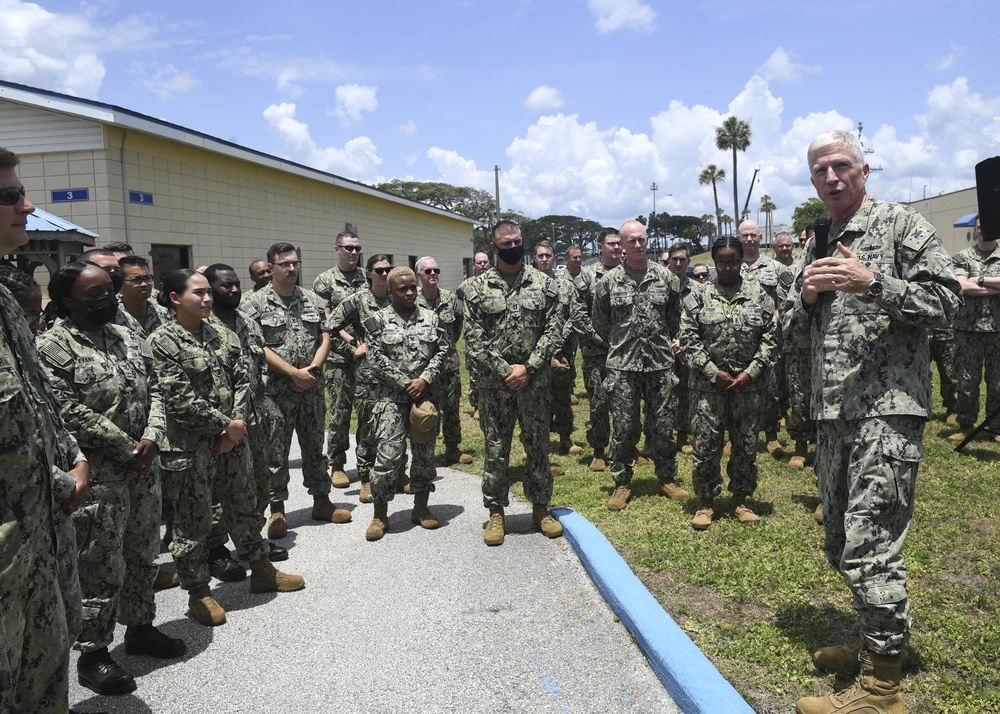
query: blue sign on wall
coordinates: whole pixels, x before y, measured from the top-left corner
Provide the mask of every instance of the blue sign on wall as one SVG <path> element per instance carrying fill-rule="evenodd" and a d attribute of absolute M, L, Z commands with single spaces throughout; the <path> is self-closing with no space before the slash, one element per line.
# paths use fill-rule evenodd
<path fill-rule="evenodd" d="M 153 203 L 153 194 L 135 191 L 129 191 L 129 202 L 136 203 L 140 203 L 152 205 Z"/>
<path fill-rule="evenodd" d="M 56 190 L 51 190 L 51 202 L 89 201 L 89 189 L 84 188 L 80 189 Z"/>

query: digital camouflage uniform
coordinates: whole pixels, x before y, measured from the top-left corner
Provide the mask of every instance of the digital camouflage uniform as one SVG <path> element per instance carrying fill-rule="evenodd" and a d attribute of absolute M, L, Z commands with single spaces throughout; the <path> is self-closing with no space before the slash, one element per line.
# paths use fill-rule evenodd
<path fill-rule="evenodd" d="M 240 345 L 234 335 L 211 320 L 202 320 L 200 336 L 190 333 L 176 320 L 151 334 L 150 342 L 166 412 L 166 442 L 160 454 L 164 485 L 175 507 L 173 538 L 170 545 L 182 587 L 191 592 L 207 586 L 210 580 L 207 545 L 212 526 L 212 503 L 221 503 L 225 530 L 230 534 L 240 558 L 253 562 L 266 557 L 267 551 L 260 534 L 264 519 L 257 506 L 250 474 L 250 456 L 246 437 L 228 453 L 213 454 L 220 435 L 232 419 L 246 420 L 250 408 L 249 381 Z"/>
<path fill-rule="evenodd" d="M 675 358 L 671 344 L 678 334 L 680 317 L 680 285 L 675 275 L 658 263 L 650 262 L 638 285 L 622 265 L 611 270 L 597 285 L 593 300 L 593 329 L 608 342 L 607 375 L 603 386 L 609 395 L 614 424 L 609 452 L 610 470 L 616 486 L 630 484 L 638 454 L 636 446 L 641 430 L 640 399 L 650 415 L 650 432 L 656 476 L 663 483 L 675 482 L 677 463 L 672 429 L 674 416 Z"/>
<path fill-rule="evenodd" d="M 782 414 L 782 396 L 780 387 L 785 383 L 786 364 L 783 356 L 785 352 L 780 331 L 776 335 L 777 347 L 774 360 L 763 377 L 767 390 L 761 396 L 761 412 L 758 420 L 760 431 L 767 433 L 779 431 Z M 790 268 L 767 256 L 761 254 L 753 264 L 742 263 L 741 276 L 744 281 L 754 281 L 759 283 L 778 309 L 783 305 L 793 280 L 794 274 Z"/>
<path fill-rule="evenodd" d="M 571 402 L 575 380 L 575 367 L 574 362 L 576 347 L 576 336 L 570 318 L 570 308 L 575 288 L 572 281 L 557 276 L 556 281 L 560 294 L 560 300 L 563 325 L 562 338 L 556 355 L 569 361 L 570 367 L 569 383 L 562 385 L 556 385 L 554 379 L 551 386 L 552 400 L 552 414 L 550 431 L 559 435 L 561 439 L 569 439 L 573 431 L 573 414 Z"/>
<path fill-rule="evenodd" d="M 860 616 L 865 648 L 877 654 L 897 655 L 907 643 L 910 625 L 906 570 L 901 550 L 912 514 L 915 479 L 923 453 L 922 433 L 932 405 L 927 330 L 948 325 L 961 303 L 960 290 L 948 256 L 930 224 L 911 208 L 869 198 L 851 218 L 832 224 L 827 255 L 835 254 L 838 240 L 870 270 L 884 274 L 884 290 L 879 297 L 841 292 L 821 293 L 816 304 L 808 308 L 801 302 L 802 270 L 797 275 L 782 318 L 786 336 L 811 349 L 811 408 L 818 432 L 816 470 L 822 495 L 827 559 L 845 577 Z M 814 244 L 811 240 L 806 246 L 805 266 L 812 262 Z"/>
<path fill-rule="evenodd" d="M 680 331 L 680 337 L 688 363 L 691 400 L 692 460 L 692 479 L 696 495 L 704 501 L 718 497 L 722 490 L 720 463 L 727 430 L 732 444 L 727 470 L 730 492 L 738 496 L 749 496 L 756 490 L 758 471 L 756 461 L 757 423 L 763 398 L 769 388 L 762 378 L 775 361 L 777 327 L 773 300 L 758 282 L 746 280 L 733 292 L 721 287 L 717 278 L 690 293 L 685 299 Z M 744 371 L 752 380 L 743 391 L 720 391 L 715 384 L 717 375 L 721 370 L 735 378 Z"/>
<path fill-rule="evenodd" d="M 965 296 L 964 303 L 955 318 L 957 391 L 955 411 L 960 425 L 970 427 L 977 423 L 980 406 L 980 386 L 985 374 L 986 392 L 986 415 L 991 414 L 1000 407 L 1000 318 L 1000 294 L 981 297 Z M 955 275 L 976 280 L 979 276 L 992 277 L 1000 276 L 1000 244 L 988 255 L 984 256 L 974 245 L 953 256 Z"/>
<path fill-rule="evenodd" d="M 61 403 L 64 422 L 89 460 L 91 493 L 86 503 L 72 515 L 76 529 L 80 580 L 83 599 L 83 626 L 75 647 L 84 653 L 108 647 L 113 640 L 115 620 L 126 626 L 151 624 L 155 616 L 153 582 L 157 571 L 153 563 L 159 550 L 159 522 L 161 510 L 161 484 L 159 471 L 152 467 L 147 474 L 137 474 L 130 467 L 138 442 L 146 438 L 160 448 L 163 444 L 165 424 L 164 408 L 153 367 L 149 344 L 126 329 L 115 325 L 104 326 L 98 339 L 64 317 L 39 339 L 39 357 Z"/>
<path fill-rule="evenodd" d="M 610 440 L 610 400 L 604 384 L 607 377 L 607 350 L 603 346 L 604 338 L 593 329 L 593 301 L 597 285 L 610 269 L 599 261 L 585 267 L 574 281 L 575 291 L 570 309 L 570 323 L 578 336 L 583 362 L 584 385 L 588 395 L 589 415 L 587 426 L 587 442 L 596 451 L 606 450 Z"/>
<path fill-rule="evenodd" d="M 408 317 L 402 317 L 390 306 L 370 315 L 365 321 L 367 359 L 376 378 L 371 390 L 373 416 L 372 433 L 376 449 L 371 475 L 372 500 L 376 503 L 385 503 L 392 500 L 395 494 L 398 470 L 406 456 L 406 438 L 409 433 L 411 400 L 405 392 L 406 382 L 418 377 L 427 382 L 429 390 L 442 376 L 447 364 L 454 356 L 451 339 L 433 311 L 417 306 Z M 411 493 L 434 492 L 434 436 L 425 445 L 411 442 L 412 460 L 410 468 Z"/>
<path fill-rule="evenodd" d="M 675 360 L 674 368 L 677 381 L 674 392 L 675 401 L 674 408 L 674 428 L 679 432 L 690 433 L 691 404 L 689 378 L 689 367 L 685 356 L 684 361 Z M 702 284 L 686 276 L 680 283 L 680 297 L 682 308 L 692 291 L 701 289 Z"/>
<path fill-rule="evenodd" d="M 431 302 L 422 291 L 418 295 L 416 304 L 435 313 L 440 324 L 446 330 L 451 348 L 442 372 L 430 396 L 439 411 L 439 424 L 443 433 L 443 440 L 446 447 L 458 447 L 462 440 L 461 421 L 460 417 L 461 385 L 460 363 L 456 349 L 458 341 L 461 336 L 464 321 L 461 302 L 455 293 L 439 288 L 437 299 Z"/>
<path fill-rule="evenodd" d="M 210 319 L 218 330 L 227 329 L 237 337 L 247 364 L 248 388 L 251 404 L 247 414 L 247 433 L 246 438 L 251 464 L 252 487 L 257 510 L 263 514 L 270 501 L 271 472 L 269 466 L 272 451 L 281 447 L 272 443 L 273 431 L 270 427 L 281 421 L 281 415 L 271 398 L 265 394 L 265 382 L 267 374 L 267 367 L 263 349 L 263 336 L 257 323 L 236 311 L 234 325 L 230 326 L 214 315 Z M 220 503 L 214 503 L 213 508 L 213 525 L 208 544 L 209 549 L 224 545 L 228 537 Z M 222 462 L 228 465 L 240 463 L 237 459 Z"/>
<path fill-rule="evenodd" d="M 929 330 L 930 350 L 930 358 L 937 368 L 939 377 L 942 404 L 948 413 L 956 413 L 958 384 L 958 379 L 956 363 L 957 355 L 957 344 L 955 330 L 951 328 Z"/>
<path fill-rule="evenodd" d="M 75 551 L 75 544 L 65 540 L 73 531 L 62 505 L 74 488 L 73 479 L 64 472 L 85 458 L 59 417 L 59 407 L 39 363 L 32 336 L 17 302 L 6 288 L 0 286 L 0 487 L 0 712 L 66 712 L 68 695 L 68 653 L 72 637 L 67 628 L 78 624 L 73 617 L 67 618 L 67 610 L 79 612 L 79 586 L 64 579 L 76 574 L 60 559 Z"/>
<path fill-rule="evenodd" d="M 367 354 L 356 362 L 355 371 L 354 406 L 357 416 L 356 452 L 357 472 L 361 483 L 369 483 L 374 462 L 376 445 L 372 439 L 373 417 L 373 389 L 377 382 L 368 359 Z M 337 336 L 340 330 L 344 330 L 354 336 L 360 344 L 366 341 L 364 322 L 370 315 L 392 303 L 389 294 L 382 298 L 378 297 L 369 289 L 355 293 L 343 301 L 329 316 L 327 327 L 332 336 L 335 348 L 350 354 L 353 360 L 354 348 Z"/>
<path fill-rule="evenodd" d="M 291 378 L 271 370 L 268 374 L 265 391 L 282 417 L 272 436 L 270 460 L 271 484 L 270 502 L 287 501 L 289 480 L 288 457 L 294 430 L 301 448 L 303 482 L 310 496 L 328 495 L 331 489 L 326 457 L 323 452 L 323 441 L 326 413 L 323 374 L 318 374 L 314 386 L 302 393 L 291 390 Z M 289 304 L 269 285 L 247 297 L 241 307 L 246 317 L 258 323 L 263 336 L 264 346 L 293 367 L 302 368 L 310 364 L 321 344 L 324 327 L 324 304 L 315 293 L 296 286 Z"/>
<path fill-rule="evenodd" d="M 132 318 L 141 329 L 141 335 L 146 338 L 159 327 L 172 321 L 173 317 L 168 308 L 164 307 L 151 298 L 147 300 L 147 310 L 141 319 L 129 313 L 125 305 L 122 297 L 119 293 L 120 310 Z M 125 321 L 120 318 L 114 321 L 114 324 L 126 327 L 133 328 L 131 324 L 125 324 Z"/>
<path fill-rule="evenodd" d="M 327 413 L 328 420 L 327 457 L 332 470 L 343 470 L 346 462 L 346 455 L 349 448 L 349 439 L 351 412 L 354 398 L 355 370 L 356 366 L 353 356 L 337 348 L 340 341 L 334 333 L 331 337 L 333 346 L 328 355 L 324 369 L 326 391 L 328 404 Z M 313 291 L 324 301 L 327 315 L 353 293 L 367 289 L 367 283 L 364 270 L 357 267 L 352 276 L 347 276 L 336 266 L 318 275 L 313 284 Z"/>
<path fill-rule="evenodd" d="M 485 443 L 483 489 L 484 505 L 490 509 L 508 505 L 510 483 L 508 468 L 514 425 L 518 421 L 527 458 L 523 474 L 523 485 L 526 498 L 533 504 L 547 505 L 551 499 L 552 483 L 548 453 L 548 438 L 551 409 L 551 359 L 562 339 L 563 321 L 561 317 L 559 288 L 555 281 L 532 267 L 524 266 L 509 286 L 496 267 L 467 282 L 464 290 L 467 351 L 479 376 L 479 399 L 480 421 Z M 524 389 L 512 391 L 503 382 L 516 364 L 530 366 L 536 371 Z"/>
<path fill-rule="evenodd" d="M 478 408 L 478 376 L 475 371 L 473 362 L 466 347 L 465 354 L 465 362 L 466 370 L 469 376 L 469 391 L 468 396 L 469 404 L 474 410 Z M 475 278 L 471 277 L 463 281 L 455 291 L 456 297 L 463 306 L 463 316 L 465 302 L 464 291 L 469 282 Z"/>

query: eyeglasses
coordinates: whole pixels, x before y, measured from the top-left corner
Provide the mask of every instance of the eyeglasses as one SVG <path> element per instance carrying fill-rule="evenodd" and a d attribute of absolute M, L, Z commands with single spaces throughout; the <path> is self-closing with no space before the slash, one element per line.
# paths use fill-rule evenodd
<path fill-rule="evenodd" d="M 147 274 L 145 275 L 139 276 L 126 280 L 131 284 L 137 287 L 144 284 L 152 284 L 154 281 L 153 275 Z"/>
<path fill-rule="evenodd" d="M 669 260 L 659 260 L 660 264 L 664 266 L 668 266 L 670 262 Z"/>
<path fill-rule="evenodd" d="M 33 314 L 25 313 L 24 317 L 30 327 L 36 327 L 45 323 L 44 314 L 42 313 Z"/>
<path fill-rule="evenodd" d="M 740 267 L 742 263 L 742 259 L 735 259 L 737 260 L 723 261 L 716 261 L 715 264 L 717 269 L 734 268 Z"/>
<path fill-rule="evenodd" d="M 429 268 L 422 270 L 423 274 L 428 276 L 432 275 L 439 275 L 441 272 L 440 268 Z"/>
<path fill-rule="evenodd" d="M 20 199 L 25 196 L 25 190 L 23 186 L 19 187 L 6 187 L 0 188 L 0 205 L 10 206 L 17 204 Z"/>
<path fill-rule="evenodd" d="M 281 268 L 285 270 L 298 269 L 301 265 L 301 261 L 286 261 L 284 262 L 280 262 L 275 264 L 276 266 Z"/>
<path fill-rule="evenodd" d="M 616 241 L 606 241 L 601 244 L 610 248 L 614 248 L 621 247 L 622 243 L 619 239 Z"/>
<path fill-rule="evenodd" d="M 378 267 L 372 268 L 372 272 L 373 272 L 381 276 L 387 275 L 392 269 L 390 265 L 389 267 Z"/>
<path fill-rule="evenodd" d="M 710 275 L 710 274 L 706 272 L 704 273 L 693 273 L 692 276 L 694 279 L 701 280 L 708 279 Z"/>
<path fill-rule="evenodd" d="M 348 252 L 361 252 L 361 245 L 337 245 L 336 248 L 338 249 L 342 249 Z"/>

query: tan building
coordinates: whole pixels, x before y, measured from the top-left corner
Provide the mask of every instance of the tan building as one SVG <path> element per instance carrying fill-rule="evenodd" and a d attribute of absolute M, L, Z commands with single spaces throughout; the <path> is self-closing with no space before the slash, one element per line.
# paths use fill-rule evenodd
<path fill-rule="evenodd" d="M 171 269 L 223 262 L 233 265 L 245 280 L 250 262 L 265 257 L 268 246 L 280 240 L 299 246 L 303 262 L 302 283 L 308 287 L 319 273 L 336 263 L 332 239 L 345 228 L 358 233 L 366 256 L 381 252 L 392 256 L 395 265 L 410 265 L 422 255 L 434 255 L 442 270 L 442 287 L 455 288 L 471 264 L 473 220 L 381 191 L 371 187 L 111 105 L 0 81 L 0 145 L 18 153 L 23 161 L 18 173 L 36 206 L 98 234 L 97 245 L 120 241 L 131 244 L 137 254 L 150 257 L 157 279 Z M 46 284 L 48 275 L 35 277 Z"/>
<path fill-rule="evenodd" d="M 978 212 L 977 189 L 973 187 L 908 203 L 934 226 L 946 250 L 953 255 L 975 243 L 976 241 L 972 225 L 962 226 L 955 226 L 955 223 Z"/>

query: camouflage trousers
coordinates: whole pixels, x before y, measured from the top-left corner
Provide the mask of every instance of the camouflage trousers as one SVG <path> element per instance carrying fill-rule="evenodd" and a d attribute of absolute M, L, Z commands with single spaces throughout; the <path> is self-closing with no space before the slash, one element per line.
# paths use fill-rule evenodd
<path fill-rule="evenodd" d="M 409 433 L 409 403 L 384 402 L 380 401 L 372 405 L 372 421 L 373 441 L 376 445 L 373 466 L 371 470 L 371 488 L 373 502 L 384 503 L 394 499 L 399 468 L 406 460 L 406 444 Z M 433 437 L 427 444 L 411 443 L 412 461 L 409 472 L 411 493 L 434 492 L 433 479 L 435 475 L 434 456 L 435 443 Z"/>
<path fill-rule="evenodd" d="M 440 416 L 439 426 L 443 433 L 443 440 L 446 446 L 458 446 L 462 440 L 462 434 L 460 414 L 461 390 L 460 373 L 456 370 L 442 373 L 435 385 L 431 389 L 430 398 L 438 410 Z"/>
<path fill-rule="evenodd" d="M 329 494 L 332 486 L 329 478 L 327 457 L 323 453 L 323 440 L 326 408 L 322 379 L 308 391 L 297 393 L 287 389 L 269 394 L 281 418 L 277 425 L 270 455 L 271 489 L 270 501 L 287 501 L 289 480 L 288 457 L 294 430 L 301 448 L 303 483 L 310 496 Z"/>
<path fill-rule="evenodd" d="M 468 351 L 466 349 L 465 358 L 466 369 L 469 375 L 469 391 L 468 396 L 469 402 L 473 409 L 478 409 L 479 396 L 478 377 L 474 363 L 470 360 Z"/>
<path fill-rule="evenodd" d="M 244 438 L 230 453 L 212 454 L 215 439 L 206 441 L 205 447 L 193 452 L 161 453 L 160 457 L 165 490 L 174 507 L 173 539 L 169 547 L 175 560 L 182 587 L 186 590 L 208 585 L 210 578 L 207 561 L 207 548 L 212 529 L 213 503 L 221 504 L 221 517 L 225 530 L 231 537 L 241 559 L 252 561 L 265 557 L 267 550 L 260 534 L 265 519 L 257 505 L 251 480 L 250 449 Z"/>
<path fill-rule="evenodd" d="M 676 377 L 672 370 L 661 370 L 642 372 L 632 372 L 609 369 L 603 386 L 609 396 L 614 425 L 608 454 L 611 474 L 616 485 L 627 485 L 631 481 L 638 454 L 637 446 L 641 429 L 640 402 L 644 403 L 649 422 L 648 436 L 652 438 L 652 452 L 657 479 L 666 482 L 674 481 L 677 474 L 677 464 L 674 439 L 672 434 L 674 401 L 673 397 Z"/>
<path fill-rule="evenodd" d="M 374 407 L 375 403 L 371 395 L 371 389 L 364 384 L 359 382 L 356 386 L 356 390 L 354 407 L 357 416 L 356 453 L 357 474 L 361 483 L 370 483 L 372 470 L 374 465 L 377 448 L 377 444 L 374 439 Z"/>
<path fill-rule="evenodd" d="M 688 365 L 675 362 L 675 373 L 678 380 L 674 390 L 675 401 L 674 412 L 674 428 L 679 432 L 690 433 L 691 391 L 689 385 L 689 370 Z"/>
<path fill-rule="evenodd" d="M 271 483 L 271 474 L 269 466 L 269 455 L 272 449 L 273 425 L 280 422 L 280 414 L 269 397 L 265 397 L 262 403 L 257 405 L 258 418 L 253 423 L 248 425 L 246 440 L 249 447 L 251 462 L 252 489 L 257 510 L 264 515 L 270 501 Z M 212 526 L 207 546 L 210 549 L 225 545 L 230 538 L 223 515 L 221 505 L 217 500 L 213 505 Z"/>
<path fill-rule="evenodd" d="M 958 383 L 956 361 L 957 342 L 954 331 L 950 329 L 941 330 L 930 330 L 929 335 L 930 356 L 932 362 L 936 364 L 939 376 L 942 404 L 948 412 L 956 412 L 957 388 Z"/>
<path fill-rule="evenodd" d="M 156 613 L 153 584 L 157 568 L 153 563 L 159 551 L 159 518 L 161 510 L 161 486 L 159 469 L 155 468 L 146 475 L 130 473 L 127 479 L 91 482 L 91 494 L 84 506 L 73 514 L 73 521 L 76 529 L 83 611 L 83 627 L 77 638 L 75 649 L 88 652 L 107 647 L 113 640 L 116 617 L 126 627 L 152 623 Z"/>
<path fill-rule="evenodd" d="M 589 409 L 589 417 L 587 423 L 587 441 L 592 448 L 601 450 L 606 449 L 609 443 L 611 427 L 610 414 L 610 400 L 603 383 L 607 377 L 606 361 L 606 354 L 596 356 L 584 356 L 583 361 L 584 384 L 588 395 Z"/>
<path fill-rule="evenodd" d="M 558 387 L 553 380 L 551 384 L 551 399 L 552 411 L 550 427 L 550 432 L 556 433 L 561 437 L 568 437 L 572 434 L 574 426 L 574 417 L 570 401 L 574 390 L 576 378 L 575 364 L 571 361 L 569 383 Z M 561 354 L 568 359 L 572 357 L 564 350 Z"/>
<path fill-rule="evenodd" d="M 0 577 L 0 713 L 19 713 L 65 714 L 68 706 L 68 655 L 70 644 L 64 603 L 59 587 L 53 539 L 51 532 L 43 532 L 41 538 L 30 544 L 32 561 L 18 564 L 26 568 L 27 578 Z"/>
<path fill-rule="evenodd" d="M 721 459 L 727 430 L 731 444 L 731 454 L 727 465 L 728 489 L 732 494 L 747 496 L 756 491 L 758 471 L 756 461 L 756 447 L 758 435 L 757 421 L 760 414 L 761 391 L 728 392 L 692 390 L 692 480 L 696 496 L 701 499 L 714 499 L 722 493 Z"/>
<path fill-rule="evenodd" d="M 757 417 L 758 425 L 758 430 L 767 433 L 779 431 L 781 418 L 779 398 L 778 373 L 775 367 L 766 368 L 761 378 L 763 388 L 759 390 L 760 394 L 760 400 L 759 404 L 760 410 Z"/>
<path fill-rule="evenodd" d="M 811 372 L 810 355 L 806 352 L 790 351 L 786 353 L 784 362 L 785 386 L 788 404 L 788 414 L 786 418 L 786 429 L 791 439 L 797 442 L 816 442 L 816 427 L 810 416 Z"/>
<path fill-rule="evenodd" d="M 327 403 L 327 451 L 330 468 L 334 470 L 343 470 L 346 462 L 346 455 L 349 448 L 349 437 L 351 418 L 351 412 L 354 400 L 356 366 L 354 362 L 348 363 L 336 363 L 328 361 L 325 368 L 324 374 Z"/>
<path fill-rule="evenodd" d="M 826 558 L 844 577 L 853 595 L 854 607 L 860 614 L 861 632 L 867 649 L 879 654 L 894 655 L 907 645 L 910 625 L 907 576 L 902 550 L 913 512 L 915 483 L 919 464 L 923 454 L 922 437 L 926 419 L 914 416 L 885 416 L 848 420 L 822 420 L 817 423 L 818 438 L 816 467 L 824 513 Z"/>
<path fill-rule="evenodd" d="M 956 331 L 956 341 L 962 348 L 956 350 L 957 393 L 955 409 L 960 426 L 973 426 L 977 423 L 980 407 L 980 385 L 983 380 L 985 371 L 986 395 L 986 415 L 992 414 L 1000 405 L 1000 336 L 996 333 L 989 333 Z"/>
<path fill-rule="evenodd" d="M 551 392 L 548 380 L 536 382 L 534 377 L 525 389 L 516 392 L 505 389 L 481 389 L 479 403 L 480 423 L 484 436 L 484 473 L 482 485 L 485 508 L 506 507 L 509 502 L 509 461 L 515 421 L 520 424 L 522 441 L 527 457 L 523 474 L 523 484 L 525 497 L 533 504 L 548 504 L 551 499 L 553 482 L 550 470 L 548 442 Z"/>

